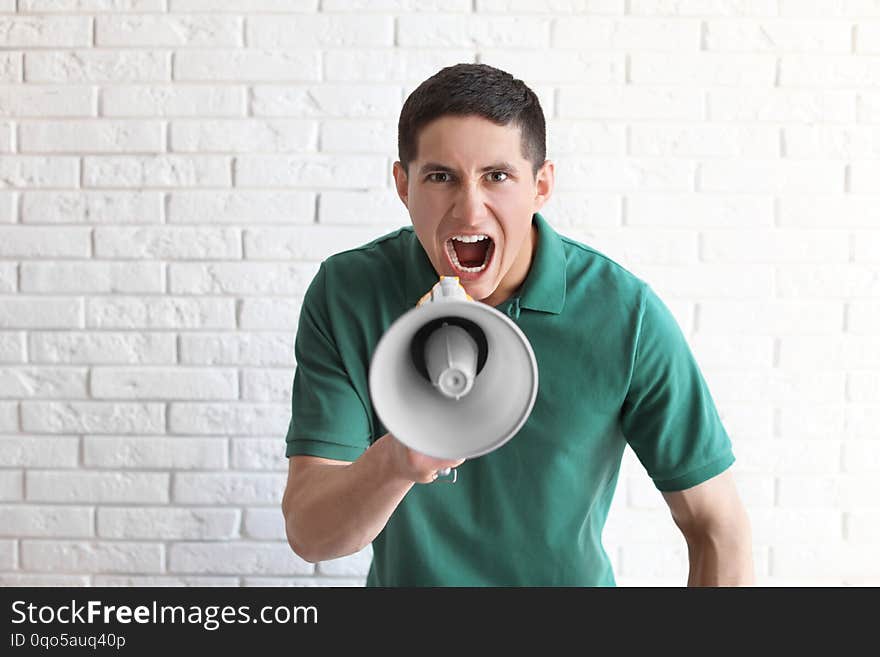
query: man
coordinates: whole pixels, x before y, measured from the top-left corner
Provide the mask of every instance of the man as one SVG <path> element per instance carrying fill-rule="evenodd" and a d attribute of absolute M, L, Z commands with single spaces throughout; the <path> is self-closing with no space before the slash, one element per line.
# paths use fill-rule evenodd
<path fill-rule="evenodd" d="M 421 84 L 404 103 L 399 122 L 399 160 L 393 167 L 396 189 L 414 224 L 324 260 L 305 297 L 295 347 L 297 362 L 287 443 L 289 475 L 282 505 L 290 547 L 305 560 L 316 563 L 356 552 L 372 542 L 374 555 L 366 585 L 551 586 L 615 586 L 613 571 L 601 543 L 601 533 L 615 489 L 624 446 L 629 442 L 668 504 L 689 548 L 691 585 L 753 584 L 750 525 L 728 470 L 735 457 L 708 390 L 676 322 L 648 285 L 597 251 L 557 234 L 539 212 L 554 190 L 554 164 L 545 158 L 545 121 L 537 97 L 522 81 L 487 65 L 461 64 L 445 68 Z M 530 339 L 539 367 L 539 393 L 530 417 L 515 437 L 494 452 L 465 462 L 435 459 L 415 452 L 387 433 L 371 407 L 367 380 L 371 356 L 383 332 L 437 282 L 439 275 L 458 276 L 472 298 L 507 313 Z M 458 483 L 434 483 L 439 469 L 458 467 Z"/>

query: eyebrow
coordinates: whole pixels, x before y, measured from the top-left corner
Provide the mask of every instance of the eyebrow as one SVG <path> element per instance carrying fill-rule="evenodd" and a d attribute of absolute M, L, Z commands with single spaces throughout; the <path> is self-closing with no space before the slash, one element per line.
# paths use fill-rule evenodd
<path fill-rule="evenodd" d="M 419 176 L 428 172 L 444 172 L 455 173 L 455 169 L 439 163 L 430 162 L 423 164 L 419 171 Z M 514 172 L 516 171 L 516 167 L 508 162 L 500 161 L 481 168 L 479 172 L 484 173 L 490 171 L 502 170 Z"/>

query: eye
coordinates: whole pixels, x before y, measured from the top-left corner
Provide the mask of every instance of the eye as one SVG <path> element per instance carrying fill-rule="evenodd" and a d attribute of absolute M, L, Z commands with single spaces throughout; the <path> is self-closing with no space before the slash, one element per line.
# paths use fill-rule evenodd
<path fill-rule="evenodd" d="M 427 175 L 426 178 L 429 182 L 445 182 L 449 181 L 445 179 L 441 180 L 437 180 L 434 176 L 449 176 L 448 172 L 435 172 Z"/>
<path fill-rule="evenodd" d="M 502 182 L 508 178 L 508 174 L 503 171 L 494 171 L 489 173 L 489 175 L 493 182 Z M 498 175 L 503 176 L 503 178 L 494 178 Z"/>

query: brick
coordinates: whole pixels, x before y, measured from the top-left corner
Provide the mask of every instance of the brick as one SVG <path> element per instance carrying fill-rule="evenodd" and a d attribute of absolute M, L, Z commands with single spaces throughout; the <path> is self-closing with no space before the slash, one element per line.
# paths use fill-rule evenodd
<path fill-rule="evenodd" d="M 18 568 L 17 559 L 17 555 L 18 545 L 16 541 L 8 540 L 0 540 L 0 569 L 7 570 L 12 570 Z"/>
<path fill-rule="evenodd" d="M 750 17 L 743 20 L 710 20 L 706 22 L 705 41 L 706 49 L 710 51 L 785 52 L 850 53 L 852 46 L 851 25 L 845 22 L 813 21 L 806 20 L 788 21 L 758 21 Z"/>
<path fill-rule="evenodd" d="M 0 122 L 0 153 L 10 153 L 14 151 L 15 135 L 15 126 L 10 122 Z"/>
<path fill-rule="evenodd" d="M 237 376 L 235 370 L 210 368 L 159 368 L 153 367 L 123 368 L 97 367 L 92 369 L 91 380 L 91 391 L 94 398 L 125 399 L 236 399 L 238 395 Z"/>
<path fill-rule="evenodd" d="M 574 156 L 561 156 L 556 159 L 558 173 L 556 179 L 556 187 L 561 190 L 596 191 L 650 191 L 678 192 L 693 190 L 694 164 L 684 161 L 660 161 L 656 159 L 633 159 L 609 160 L 605 158 L 590 158 Z"/>
<path fill-rule="evenodd" d="M 765 399 L 772 399 L 779 402 L 808 401 L 819 403 L 828 401 L 835 402 L 843 402 L 845 398 L 845 376 L 843 372 L 793 372 L 774 370 L 755 371 L 715 372 L 712 377 L 713 392 L 718 398 L 733 401 L 742 401 L 755 402 Z"/>
<path fill-rule="evenodd" d="M 465 62 L 473 60 L 473 51 L 466 49 L 434 48 L 421 48 L 408 50 L 396 48 L 347 48 L 338 50 L 332 49 L 323 52 L 323 63 L 324 79 L 331 82 L 421 82 L 452 62 Z"/>
<path fill-rule="evenodd" d="M 286 543 L 273 543 L 242 542 L 222 544 L 178 543 L 171 545 L 168 571 L 172 573 L 290 575 L 309 575 L 314 573 L 314 565 L 299 558 Z"/>
<path fill-rule="evenodd" d="M 780 57 L 779 70 L 779 87 L 820 87 L 824 88 L 843 87 L 876 87 L 880 81 L 880 61 L 869 57 L 854 57 L 850 55 L 816 55 L 784 54 Z"/>
<path fill-rule="evenodd" d="M 856 194 L 862 193 L 867 194 L 876 194 L 880 191 L 876 183 L 878 175 L 880 175 L 880 163 L 870 162 L 855 162 L 849 165 L 850 176 L 849 185 L 850 187 L 849 191 Z"/>
<path fill-rule="evenodd" d="M 21 544 L 22 564 L 24 569 L 37 572 L 80 571 L 95 573 L 140 572 L 140 573 L 161 572 L 164 560 L 164 545 L 155 543 L 150 544 L 123 542 L 101 542 L 47 541 L 25 540 Z"/>
<path fill-rule="evenodd" d="M 317 10 L 319 0 L 249 0 L 247 7 L 248 13 L 263 12 L 307 12 Z M 170 10 L 174 12 L 183 11 L 192 11 L 231 12 L 240 13 L 242 9 L 241 3 L 237 0 L 170 0 Z"/>
<path fill-rule="evenodd" d="M 227 192 L 218 190 L 209 192 L 203 191 L 175 191 L 170 194 L 168 206 L 168 222 L 192 224 L 207 223 L 214 224 L 237 223 L 252 225 L 256 224 L 297 223 L 309 224 L 315 220 L 315 193 L 310 191 L 241 191 Z"/>
<path fill-rule="evenodd" d="M 880 122 L 880 94 L 865 91 L 858 94 L 856 101 L 856 110 L 859 123 L 876 123 Z"/>
<path fill-rule="evenodd" d="M 626 138 L 625 127 L 607 122 L 557 121 L 547 128 L 547 151 L 555 153 L 578 153 L 582 155 L 624 155 L 626 148 Z"/>
<path fill-rule="evenodd" d="M 880 422 L 880 404 L 878 404 L 878 399 L 875 397 L 869 400 L 868 405 L 851 405 L 847 407 L 846 433 L 847 437 L 858 439 L 871 439 L 876 440 L 877 436 L 877 427 Z"/>
<path fill-rule="evenodd" d="M 20 82 L 23 78 L 23 53 L 16 53 L 4 52 L 0 54 L 0 83 L 15 82 Z"/>
<path fill-rule="evenodd" d="M 0 501 L 18 501 L 23 499 L 23 493 L 24 479 L 23 472 L 19 470 L 0 470 Z M 0 413 L 2 413 L 2 406 L 0 406 Z"/>
<path fill-rule="evenodd" d="M 303 295 L 308 285 L 318 270 L 318 263 L 309 264 L 241 263 L 224 262 L 203 264 L 193 263 L 173 263 L 169 265 L 170 291 L 175 294 L 244 294 Z"/>
<path fill-rule="evenodd" d="M 658 230 L 639 228 L 607 229 L 587 229 L 579 227 L 571 227 L 565 230 L 568 236 L 589 246 L 624 266 L 639 264 L 676 265 L 695 264 L 697 257 L 697 235 L 690 231 L 674 230 Z"/>
<path fill-rule="evenodd" d="M 18 268 L 16 264 L 12 262 L 0 263 L 0 293 L 11 292 L 16 292 L 18 289 Z"/>
<path fill-rule="evenodd" d="M 779 358 L 779 368 L 786 370 L 810 370 L 875 369 L 880 370 L 880 338 L 873 336 L 840 335 L 832 338 L 813 336 L 784 336 L 780 337 Z"/>
<path fill-rule="evenodd" d="M 517 76 L 531 84 L 531 80 L 553 83 L 581 83 L 587 85 L 606 85 L 621 84 L 625 82 L 625 58 L 623 53 L 615 53 L 563 50 L 548 50 L 543 53 L 541 58 L 535 58 L 532 52 L 512 48 L 507 50 L 492 49 L 481 51 L 481 61 L 488 61 L 505 70 L 516 70 Z M 548 103 L 540 102 L 546 115 L 553 116 L 549 110 Z M 542 67 L 542 63 L 546 63 L 546 68 Z"/>
<path fill-rule="evenodd" d="M 210 504 L 214 505 L 231 504 L 241 505 L 276 504 L 280 503 L 286 482 L 286 475 L 279 473 L 244 474 L 240 473 L 182 473 L 176 473 L 173 485 L 173 499 L 175 503 L 188 504 Z"/>
<path fill-rule="evenodd" d="M 239 318 L 239 327 L 244 330 L 257 329 L 269 329 L 295 331 L 298 322 L 302 298 L 283 298 L 267 299 L 259 298 L 249 299 L 245 298 L 241 303 Z M 294 336 L 291 334 L 289 339 L 292 345 Z M 262 364 L 258 361 L 253 361 L 257 364 Z"/>
<path fill-rule="evenodd" d="M 854 511 L 845 514 L 845 539 L 855 544 L 875 543 L 880 542 L 880 511 Z"/>
<path fill-rule="evenodd" d="M 0 517 L 4 520 L 0 524 L 0 536 L 21 538 L 46 537 L 86 538 L 94 535 L 92 518 L 93 512 L 92 508 L 66 505 L 62 506 L 30 505 L 9 505 L 0 507 Z"/>
<path fill-rule="evenodd" d="M 846 328 L 848 332 L 859 334 L 877 335 L 880 330 L 880 303 L 875 301 L 861 300 L 856 300 L 847 304 L 847 324 Z"/>
<path fill-rule="evenodd" d="M 243 369 L 242 374 L 242 385 L 241 398 L 248 401 L 267 402 L 282 402 L 290 400 L 293 375 L 293 369 Z"/>
<path fill-rule="evenodd" d="M 880 204 L 870 197 L 800 195 L 795 197 L 783 197 L 780 201 L 780 225 L 786 227 L 825 228 L 850 227 L 875 227 L 880 219 Z"/>
<path fill-rule="evenodd" d="M 849 233 L 842 231 L 820 230 L 752 230 L 746 235 L 740 230 L 701 232 L 701 259 L 708 262 L 737 263 L 766 263 L 770 264 L 847 262 L 849 258 Z"/>
<path fill-rule="evenodd" d="M 10 192 L 4 192 L 0 191 L 0 223 L 13 223 L 16 221 L 17 207 L 17 194 Z"/>
<path fill-rule="evenodd" d="M 406 208 L 396 194 L 390 189 L 378 190 L 356 191 L 331 190 L 321 191 L 318 207 L 318 223 L 329 225 L 366 225 L 387 226 L 390 232 L 392 228 L 411 224 Z"/>
<path fill-rule="evenodd" d="M 863 577 L 867 576 L 876 577 L 880 574 L 880 563 L 876 558 L 876 545 L 856 545 L 838 540 L 823 542 L 819 544 L 813 543 L 785 544 L 773 547 L 772 574 L 787 577 L 809 576 L 814 577 Z"/>
<path fill-rule="evenodd" d="M 205 151 L 238 153 L 245 152 L 293 152 L 316 151 L 318 143 L 318 125 L 316 121 L 288 120 L 216 120 L 180 121 L 172 122 L 170 126 L 170 142 L 172 151 L 191 152 Z"/>
<path fill-rule="evenodd" d="M 829 158 L 844 159 L 875 158 L 880 157 L 880 129 L 867 127 L 837 126 L 823 125 L 819 126 L 797 126 L 783 128 L 784 152 L 785 157 L 798 158 Z"/>
<path fill-rule="evenodd" d="M 317 573 L 322 575 L 356 577 L 366 577 L 371 565 L 373 553 L 371 546 L 368 546 L 353 554 L 331 560 L 320 562 L 317 566 Z"/>
<path fill-rule="evenodd" d="M 27 292 L 51 292 L 132 293 L 164 292 L 162 263 L 154 262 L 123 263 L 119 262 L 58 262 L 22 262 L 20 273 L 21 281 L 21 290 Z"/>
<path fill-rule="evenodd" d="M 698 190 L 712 192 L 761 193 L 839 192 L 843 191 L 844 179 L 844 166 L 839 162 L 821 162 L 771 161 L 754 160 L 752 161 L 708 161 L 700 164 L 698 172 Z"/>
<path fill-rule="evenodd" d="M 317 154 L 315 155 L 245 155 L 235 158 L 234 166 L 236 186 L 245 187 L 382 187 L 388 174 L 384 158 L 373 156 L 329 156 Z"/>
<path fill-rule="evenodd" d="M 78 463 L 78 438 L 72 437 L 37 438 L 20 436 L 12 436 L 8 437 L 0 436 L 0 467 L 43 467 L 76 468 Z"/>
<path fill-rule="evenodd" d="M 210 334 L 202 333 L 180 334 L 180 362 L 187 364 L 210 365 L 242 365 L 261 366 L 282 365 L 289 366 L 293 364 L 293 340 L 290 333 L 274 333 L 257 332 L 228 334 L 230 333 Z"/>
<path fill-rule="evenodd" d="M 170 364 L 175 362 L 175 340 L 173 334 L 153 333 L 87 333 L 67 331 L 63 332 L 31 332 L 29 336 L 29 357 L 32 362 L 61 363 L 98 365 L 105 364 Z"/>
<path fill-rule="evenodd" d="M 122 297 L 94 298 L 88 300 L 86 315 L 88 328 L 127 328 L 150 329 L 170 328 L 179 329 L 214 329 L 235 327 L 235 308 L 233 299 L 172 297 L 152 298 Z"/>
<path fill-rule="evenodd" d="M 876 275 L 876 268 L 869 265 L 842 264 L 838 265 L 786 265 L 777 271 L 777 292 L 780 297 L 819 298 L 839 299 L 843 297 L 865 297 L 876 298 L 880 292 L 880 282 Z"/>
<path fill-rule="evenodd" d="M 880 9 L 874 0 L 836 0 L 832 3 L 825 0 L 780 0 L 780 15 L 784 17 L 797 17 L 808 16 L 838 18 L 850 18 L 854 16 L 880 16 Z"/>
<path fill-rule="evenodd" d="M 66 472 L 29 470 L 26 475 L 27 500 L 35 502 L 124 503 L 168 503 L 169 475 L 165 473 L 132 473 L 85 471 L 81 470 Z"/>
<path fill-rule="evenodd" d="M 591 17 L 570 17 L 558 18 L 554 21 L 551 39 L 553 46 L 557 48 L 595 49 L 606 50 L 696 51 L 700 50 L 700 22 L 695 20 L 686 20 L 666 21 L 653 18 L 649 19 L 629 18 L 622 20 Z"/>
<path fill-rule="evenodd" d="M 442 15 L 438 14 L 425 16 L 411 14 L 397 17 L 397 46 L 433 47 L 472 47 L 483 48 L 498 47 L 521 48 L 546 48 L 550 41 L 550 18 L 544 17 L 460 15 Z"/>
<path fill-rule="evenodd" d="M 397 142 L 397 126 L 391 123 L 374 120 L 354 120 L 338 120 L 325 122 L 321 127 L 320 151 L 325 152 L 390 154 L 389 146 Z"/>
<path fill-rule="evenodd" d="M 712 89 L 707 92 L 708 119 L 715 121 L 729 121 L 785 123 L 811 123 L 854 122 L 856 113 L 856 93 L 852 91 L 789 89 L 781 89 L 738 88 L 736 89 Z"/>
<path fill-rule="evenodd" d="M 826 475 L 786 473 L 778 479 L 778 503 L 780 507 L 800 508 L 804 507 L 819 508 L 837 508 L 847 511 L 858 509 L 874 509 L 880 507 L 880 484 L 875 474 L 846 474 Z"/>
<path fill-rule="evenodd" d="M 302 118 L 375 118 L 385 120 L 399 112 L 401 101 L 401 90 L 397 85 L 381 84 L 362 85 L 348 84 L 324 84 L 319 86 L 254 85 L 251 90 L 252 100 L 251 108 L 254 116 L 272 116 Z"/>
<path fill-rule="evenodd" d="M 111 121 L 102 119 L 96 121 L 34 122 L 22 122 L 19 126 L 19 151 L 37 153 L 116 153 L 128 151 L 165 151 L 165 142 L 161 124 L 157 122 L 139 121 Z"/>
<path fill-rule="evenodd" d="M 712 53 L 668 53 L 656 52 L 644 53 L 634 52 L 629 57 L 628 81 L 637 85 L 648 84 L 675 85 L 703 85 L 749 87 L 774 87 L 776 78 L 776 57 L 771 55 Z"/>
<path fill-rule="evenodd" d="M 778 435 L 784 439 L 801 439 L 805 440 L 820 439 L 827 439 L 844 436 L 845 418 L 845 411 L 842 402 L 826 402 L 820 403 L 808 403 L 788 402 L 779 404 L 778 415 Z"/>
<path fill-rule="evenodd" d="M 79 178 L 79 159 L 74 157 L 51 157 L 10 155 L 0 159 L 0 181 L 3 187 L 29 188 L 38 187 L 77 187 Z"/>
<path fill-rule="evenodd" d="M 646 510 L 640 509 L 636 510 L 627 508 L 622 505 L 618 508 L 609 511 L 608 520 L 603 530 L 602 539 L 604 546 L 614 547 L 639 543 L 674 543 L 680 539 L 681 534 L 667 510 L 659 509 Z"/>
<path fill-rule="evenodd" d="M 476 0 L 476 11 L 481 12 L 514 13 L 550 13 L 567 14 L 571 13 L 580 14 L 617 15 L 624 13 L 624 0 Z M 338 4 L 351 4 L 343 0 L 333 0 Z M 422 6 L 424 2 L 417 2 L 417 6 Z M 469 4 L 465 3 L 466 8 L 470 8 Z M 446 3 L 441 3 L 445 9 Z"/>
<path fill-rule="evenodd" d="M 22 222 L 27 223 L 87 223 L 92 224 L 117 223 L 160 223 L 162 214 L 162 194 L 158 192 L 140 192 L 136 191 L 116 192 L 76 191 L 78 192 L 40 191 L 26 191 L 22 196 Z"/>
<path fill-rule="evenodd" d="M 230 16 L 206 15 L 174 16 L 154 15 L 124 16 L 98 16 L 95 20 L 95 44 L 99 46 L 150 47 L 177 46 L 207 47 L 242 46 L 242 18 Z"/>
<path fill-rule="evenodd" d="M 86 378 L 87 370 L 83 368 L 23 367 L 0 367 L 0 396 L 12 398 L 84 398 L 86 394 Z"/>
<path fill-rule="evenodd" d="M 91 250 L 90 229 L 78 227 L 74 228 L 61 228 L 55 227 L 47 228 L 23 226 L 0 227 L 0 255 L 7 257 L 89 257 Z"/>
<path fill-rule="evenodd" d="M 853 258 L 855 262 L 867 262 L 876 263 L 880 262 L 880 233 L 876 232 L 862 231 L 857 231 L 853 233 Z"/>
<path fill-rule="evenodd" d="M 243 518 L 242 531 L 244 537 L 259 540 L 286 540 L 286 534 L 283 515 L 278 508 L 250 508 L 245 510 Z"/>
<path fill-rule="evenodd" d="M 748 335 L 775 334 L 810 335 L 838 333 L 842 329 L 843 319 L 843 304 L 824 301 L 786 299 L 772 301 L 731 299 L 722 301 L 705 300 L 699 303 L 698 331 L 709 333 L 734 333 Z"/>
<path fill-rule="evenodd" d="M 634 226 L 681 227 L 704 228 L 752 228 L 769 227 L 773 225 L 773 206 L 772 199 L 741 195 L 714 195 L 710 196 L 698 195 L 661 195 L 640 194 L 626 199 L 626 224 Z"/>
<path fill-rule="evenodd" d="M 734 265 L 697 263 L 677 266 L 639 264 L 636 274 L 648 282 L 662 298 L 687 298 L 698 297 L 743 299 L 768 297 L 772 286 L 773 275 L 772 268 L 768 266 L 753 266 L 744 271 L 742 267 Z"/>
<path fill-rule="evenodd" d="M 880 441 L 874 439 L 872 440 L 852 440 L 844 441 L 843 446 L 843 471 L 850 473 L 876 473 L 880 472 Z"/>
<path fill-rule="evenodd" d="M 698 362 L 705 367 L 713 367 L 729 369 L 756 369 L 763 370 L 773 366 L 773 340 L 770 336 L 730 335 L 705 335 L 701 333 L 697 333 L 688 337 L 688 341 Z"/>
<path fill-rule="evenodd" d="M 777 12 L 776 0 L 630 0 L 629 13 L 636 15 L 712 16 L 775 16 Z"/>
<path fill-rule="evenodd" d="M 90 585 L 90 577 L 85 575 L 81 576 L 65 575 L 49 575 L 18 573 L 11 574 L 0 574 L 0 586 L 5 587 L 86 587 Z"/>
<path fill-rule="evenodd" d="M 283 228 L 247 229 L 244 234 L 244 253 L 246 258 L 251 260 L 258 259 L 292 261 L 322 261 L 333 254 L 358 247 L 372 241 L 385 232 L 382 228 L 366 227 L 344 227 L 328 226 L 316 224 L 292 228 Z"/>
<path fill-rule="evenodd" d="M 779 132 L 776 127 L 764 126 L 739 126 L 727 124 L 683 125 L 637 125 L 629 127 L 629 153 L 638 156 L 669 156 L 678 157 L 701 156 L 760 157 L 774 157 L 779 155 Z"/>
<path fill-rule="evenodd" d="M 176 434 L 191 435 L 198 434 L 221 435 L 271 435 L 286 431 L 290 418 L 289 404 L 266 404 L 244 403 L 234 404 L 184 403 L 170 403 L 170 431 Z"/>
<path fill-rule="evenodd" d="M 148 227 L 127 228 L 110 227 L 101 227 L 94 230 L 95 255 L 100 258 L 170 259 L 179 259 L 241 258 L 241 243 L 240 230 L 233 228 Z"/>
<path fill-rule="evenodd" d="M 245 38 L 249 48 L 272 49 L 297 48 L 312 49 L 406 45 L 401 38 L 401 43 L 394 43 L 395 20 L 393 16 L 340 14 L 331 16 L 325 15 L 273 16 L 250 16 L 247 21 Z M 403 35 L 408 28 L 401 24 L 399 35 Z M 419 43 L 419 46 L 432 44 Z M 443 20 L 437 16 L 431 17 Z"/>
<path fill-rule="evenodd" d="M 155 156 L 95 156 L 83 158 L 83 184 L 88 187 L 214 187 L 231 187 L 231 178 L 229 158 L 218 156 L 199 156 L 157 155 Z"/>
<path fill-rule="evenodd" d="M 316 50 L 277 50 L 249 49 L 243 50 L 221 49 L 200 49 L 189 51 L 180 50 L 174 54 L 174 80 L 193 81 L 199 80 L 240 82 L 245 81 L 316 81 L 320 79 L 320 56 Z"/>
<path fill-rule="evenodd" d="M 232 439 L 231 456 L 231 468 L 239 470 L 278 471 L 288 472 L 288 460 L 285 455 L 285 442 L 278 438 L 244 438 L 242 439 Z"/>
<path fill-rule="evenodd" d="M 69 50 L 60 52 L 25 52 L 24 73 L 26 82 L 87 83 L 114 83 L 167 81 L 171 79 L 170 54 L 162 51 L 138 50 Z"/>
<path fill-rule="evenodd" d="M 7 333 L 0 333 L 0 363 L 23 363 L 25 360 L 25 333 L 5 332 Z"/>
<path fill-rule="evenodd" d="M 73 298 L 24 297 L 18 296 L 14 298 L 4 298 L 0 308 L 0 328 L 14 328 L 18 329 L 33 328 L 59 328 L 66 329 L 82 326 L 83 308 L 83 303 L 81 299 Z"/>
<path fill-rule="evenodd" d="M 86 467 L 107 468 L 198 469 L 225 469 L 227 465 L 227 451 L 226 440 L 211 438 L 112 437 L 86 436 L 83 445 L 83 463 Z"/>
<path fill-rule="evenodd" d="M 101 115 L 112 117 L 153 117 L 198 116 L 202 117 L 223 116 L 242 116 L 246 114 L 247 92 L 245 86 L 216 86 L 176 84 L 172 85 L 150 86 L 126 85 L 122 87 L 102 88 L 101 93 Z"/>
<path fill-rule="evenodd" d="M 98 587 L 225 587 L 239 587 L 239 577 L 199 577 L 158 575 L 152 576 L 94 575 L 92 579 L 92 585 Z"/>
<path fill-rule="evenodd" d="M 97 531 L 100 538 L 121 539 L 197 540 L 215 540 L 232 539 L 236 537 L 239 520 L 239 511 L 232 509 L 195 509 L 160 507 L 118 508 L 105 508 L 97 510 Z"/>
<path fill-rule="evenodd" d="M 134 11 L 140 12 L 164 11 L 164 0 L 19 0 L 20 11 L 33 12 L 84 11 L 97 12 Z"/>
<path fill-rule="evenodd" d="M 654 89 L 640 88 L 597 88 L 561 87 L 558 92 L 557 117 L 562 118 L 630 120 L 643 119 L 686 120 L 699 120 L 703 118 L 703 103 L 702 92 L 693 89 L 659 88 Z"/>
<path fill-rule="evenodd" d="M 22 402 L 22 425 L 24 430 L 39 433 L 99 433 L 103 434 L 124 433 L 130 434 L 143 433 L 163 433 L 165 425 L 164 405 L 153 403 L 121 403 L 80 401 L 76 402 L 27 402 Z"/>
<path fill-rule="evenodd" d="M 289 578 L 275 577 L 243 577 L 241 586 L 248 587 L 357 587 L 363 588 L 365 585 L 365 578 L 349 578 L 329 577 L 323 576 L 321 577 L 293 577 Z"/>
<path fill-rule="evenodd" d="M 630 543 L 623 547 L 622 552 L 621 567 L 615 571 L 624 577 L 664 577 L 674 581 L 678 581 L 682 585 L 687 582 L 688 572 L 687 548 L 682 538 L 679 545 L 641 545 L 637 543 Z"/>
<path fill-rule="evenodd" d="M 753 542 L 757 545 L 768 544 L 773 546 L 803 542 L 822 542 L 842 539 L 842 513 L 836 510 L 824 509 L 811 509 L 806 511 L 801 509 L 767 509 L 749 509 L 749 515 L 752 527 Z"/>
<path fill-rule="evenodd" d="M 87 16 L 0 16 L 0 30 L 3 34 L 4 48 L 38 48 L 42 47 L 67 48 L 91 45 L 90 20 Z"/>
<path fill-rule="evenodd" d="M 872 403 L 880 400 L 880 372 L 872 371 L 866 371 L 862 372 L 849 372 L 847 375 L 847 400 L 851 402 L 866 403 Z"/>
<path fill-rule="evenodd" d="M 621 197 L 616 194 L 589 194 L 573 192 L 560 192 L 553 195 L 541 212 L 554 228 L 565 234 L 570 231 L 620 227 L 622 222 Z"/>

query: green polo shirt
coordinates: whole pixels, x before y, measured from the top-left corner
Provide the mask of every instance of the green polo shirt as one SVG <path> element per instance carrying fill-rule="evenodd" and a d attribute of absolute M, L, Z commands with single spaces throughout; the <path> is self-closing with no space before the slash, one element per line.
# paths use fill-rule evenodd
<path fill-rule="evenodd" d="M 366 585 L 370 586 L 614 586 L 616 580 L 600 539 L 616 486 L 624 447 L 628 442 L 660 492 L 687 489 L 722 472 L 734 462 L 731 443 L 686 340 L 669 310 L 647 284 L 596 250 L 556 233 L 540 213 L 535 213 L 538 241 L 531 269 L 517 294 L 496 307 L 514 320 L 531 342 L 539 369 L 539 390 L 531 415 L 516 436 L 495 451 L 462 464 L 455 484 L 437 483 L 412 487 L 373 542 L 373 558 Z M 296 367 L 292 396 L 292 416 L 286 439 L 286 456 L 305 455 L 352 461 L 386 432 L 371 406 L 367 377 L 372 353 L 385 330 L 437 282 L 438 277 L 410 225 L 323 261 L 304 298 L 295 345 Z"/>

